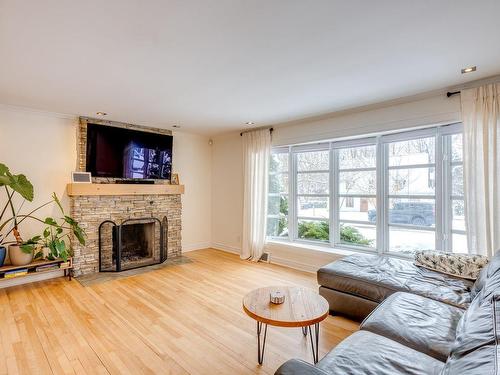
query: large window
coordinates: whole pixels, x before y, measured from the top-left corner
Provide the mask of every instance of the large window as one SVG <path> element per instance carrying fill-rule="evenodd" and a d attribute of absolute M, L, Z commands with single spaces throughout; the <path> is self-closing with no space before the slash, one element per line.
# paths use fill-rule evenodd
<path fill-rule="evenodd" d="M 462 130 L 461 123 L 428 129 L 338 142 L 329 142 L 313 145 L 284 147 L 274 150 L 270 167 L 268 237 L 285 238 L 291 241 L 312 241 L 338 247 L 357 249 L 364 251 L 408 255 L 419 249 L 436 249 L 446 251 L 467 252 L 464 216 L 462 151 Z"/>

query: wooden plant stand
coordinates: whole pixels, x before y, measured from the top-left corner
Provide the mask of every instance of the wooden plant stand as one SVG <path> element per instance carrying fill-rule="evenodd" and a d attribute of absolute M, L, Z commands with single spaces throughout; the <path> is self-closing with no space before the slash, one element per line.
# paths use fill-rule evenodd
<path fill-rule="evenodd" d="M 38 260 L 23 266 L 18 266 L 8 265 L 0 267 L 0 283 L 6 280 L 11 280 L 28 276 L 41 274 L 49 272 L 57 271 L 59 269 L 53 269 L 36 272 L 36 268 L 40 266 L 47 265 L 60 265 L 66 262 L 62 259 L 57 259 L 55 260 Z M 60 269 L 64 270 L 64 276 L 69 278 L 68 279 L 70 282 L 72 278 L 73 263 L 73 259 L 68 257 L 69 266 Z M 26 268 L 29 272 L 27 274 L 10 278 L 5 278 L 5 273 L 10 271 L 21 270 Z"/>

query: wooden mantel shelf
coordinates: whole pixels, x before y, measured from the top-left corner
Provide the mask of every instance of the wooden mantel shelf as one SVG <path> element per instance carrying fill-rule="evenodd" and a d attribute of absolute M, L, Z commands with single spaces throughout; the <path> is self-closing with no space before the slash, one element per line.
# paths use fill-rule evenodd
<path fill-rule="evenodd" d="M 71 183 L 67 185 L 67 194 L 70 196 L 92 196 L 131 195 L 169 195 L 184 194 L 184 185 L 154 184 L 97 184 L 91 183 L 87 184 L 83 183 Z"/>

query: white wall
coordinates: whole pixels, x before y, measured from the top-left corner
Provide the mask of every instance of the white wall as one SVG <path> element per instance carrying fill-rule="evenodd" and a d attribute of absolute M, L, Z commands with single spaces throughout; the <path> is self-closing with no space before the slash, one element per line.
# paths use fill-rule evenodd
<path fill-rule="evenodd" d="M 239 252 L 241 246 L 242 224 L 243 198 L 242 143 L 240 135 L 236 133 L 215 138 L 212 148 L 212 240 L 213 246 L 219 248 L 230 251 Z"/>
<path fill-rule="evenodd" d="M 402 99 L 400 103 L 396 102 L 362 108 L 337 114 L 333 116 L 274 126 L 273 145 L 285 145 L 309 142 L 319 140 L 331 139 L 364 135 L 376 132 L 394 131 L 401 129 L 450 123 L 460 121 L 460 99 L 459 94 L 448 99 L 444 93 L 438 94 L 408 101 L 408 98 Z"/>
<path fill-rule="evenodd" d="M 183 210 L 182 211 L 182 243 L 183 251 L 187 251 L 210 247 L 211 243 L 211 215 L 212 167 L 211 158 L 212 146 L 209 146 L 209 137 L 178 132 L 174 132 L 173 159 L 173 173 L 179 173 L 180 183 L 185 185 L 185 193 L 182 197 Z"/>
<path fill-rule="evenodd" d="M 53 191 L 61 198 L 65 211 L 69 212 L 69 201 L 65 193 L 66 184 L 70 181 L 70 175 L 76 165 L 76 121 L 75 117 L 0 107 L 0 162 L 6 164 L 13 174 L 24 173 L 32 183 L 34 187 L 35 198 L 33 203 L 26 202 L 23 211 L 33 208 L 50 200 Z M 27 239 L 40 231 L 41 225 L 31 220 L 27 220 L 20 226 L 22 238 Z M 37 217 L 43 218 L 47 216 L 60 215 L 55 206 L 51 205 L 36 213 Z M 0 194 L 0 201 L 4 202 L 5 193 L 3 190 Z"/>
<path fill-rule="evenodd" d="M 460 106 L 459 97 L 447 98 L 443 92 L 430 96 L 415 98 L 408 102 L 393 103 L 344 113 L 333 116 L 274 126 L 273 145 L 284 145 L 355 136 L 379 132 L 449 123 L 460 121 Z M 239 252 L 241 246 L 243 182 L 241 140 L 238 134 L 219 136 L 214 139 L 213 158 L 212 230 L 213 246 L 225 250 Z M 305 249 L 295 244 L 284 245 L 272 243 L 267 245 L 267 249 L 271 254 L 272 261 L 305 270 L 312 271 L 348 252 L 328 253 L 327 249 Z"/>
<path fill-rule="evenodd" d="M 75 170 L 76 162 L 76 127 L 78 120 L 73 116 L 46 113 L 5 106 L 0 106 L 0 163 L 6 164 L 13 173 L 24 173 L 35 186 L 35 201 L 25 206 L 27 208 L 49 201 L 52 191 L 61 196 L 64 208 L 69 211 L 69 201 L 65 193 L 66 184 L 70 182 L 71 171 Z M 211 146 L 208 146 L 208 137 L 174 132 L 174 149 L 173 170 L 180 174 L 181 183 L 186 185 L 185 193 L 182 197 L 183 209 L 182 245 L 185 250 L 209 247 L 211 242 Z M 22 226 L 23 237 L 27 238 L 40 231 L 40 226 L 31 221 Z M 59 214 L 53 205 L 39 212 L 39 217 Z M 0 191 L 0 203 L 4 195 Z"/>

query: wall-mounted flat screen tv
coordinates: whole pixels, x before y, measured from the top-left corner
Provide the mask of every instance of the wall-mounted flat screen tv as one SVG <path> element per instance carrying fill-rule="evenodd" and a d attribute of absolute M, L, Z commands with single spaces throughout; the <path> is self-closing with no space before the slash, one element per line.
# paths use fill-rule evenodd
<path fill-rule="evenodd" d="M 171 177 L 173 136 L 109 126 L 88 123 L 87 128 L 86 171 L 91 172 L 93 177 L 102 177 L 132 179 L 164 179 L 169 180 Z"/>

